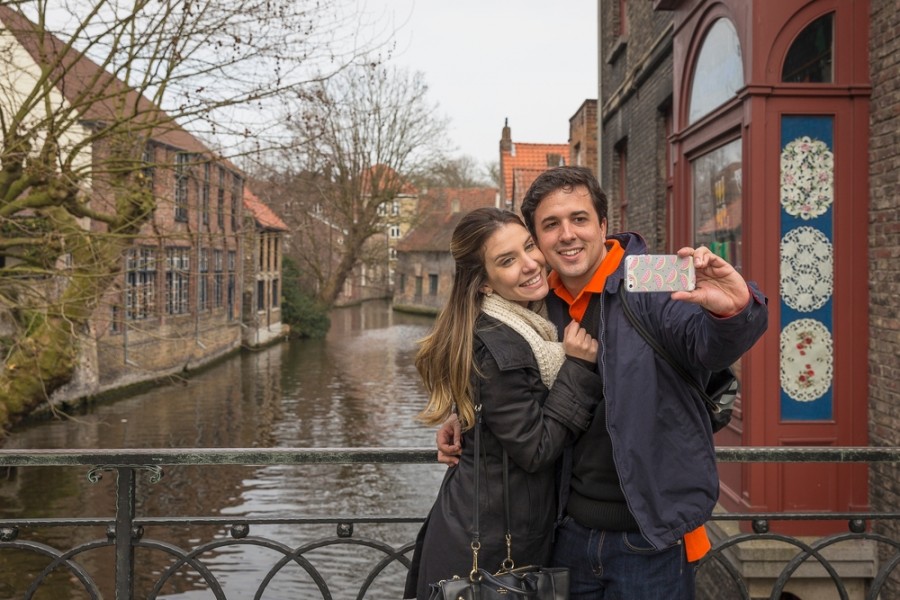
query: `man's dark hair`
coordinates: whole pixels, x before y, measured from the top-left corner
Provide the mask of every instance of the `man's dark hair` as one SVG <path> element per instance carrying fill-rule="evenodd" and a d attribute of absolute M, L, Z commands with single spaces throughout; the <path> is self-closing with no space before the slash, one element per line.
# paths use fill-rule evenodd
<path fill-rule="evenodd" d="M 597 179 L 588 168 L 579 166 L 563 166 L 550 169 L 540 174 L 531 185 L 526 193 L 521 206 L 521 213 L 530 232 L 535 235 L 534 213 L 541 201 L 548 195 L 560 189 L 568 191 L 573 189 L 577 186 L 585 186 L 589 192 L 596 212 L 601 224 L 607 218 L 608 206 L 607 198 Z"/>

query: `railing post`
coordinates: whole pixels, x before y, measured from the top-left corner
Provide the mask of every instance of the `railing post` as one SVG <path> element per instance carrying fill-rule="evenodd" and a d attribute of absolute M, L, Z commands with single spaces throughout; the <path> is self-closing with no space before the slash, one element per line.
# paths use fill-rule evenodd
<path fill-rule="evenodd" d="M 117 600 L 131 600 L 133 596 L 134 570 L 134 548 L 132 542 L 132 532 L 134 527 L 135 511 L 135 469 L 131 467 L 117 467 L 115 541 L 116 563 L 115 575 Z"/>

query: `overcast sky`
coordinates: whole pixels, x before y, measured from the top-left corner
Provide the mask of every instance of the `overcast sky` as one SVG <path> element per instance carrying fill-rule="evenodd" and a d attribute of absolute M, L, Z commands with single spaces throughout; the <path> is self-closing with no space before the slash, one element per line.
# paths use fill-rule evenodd
<path fill-rule="evenodd" d="M 548 143 L 568 143 L 568 120 L 587 98 L 597 98 L 597 0 L 415 0 L 364 0 L 368 11 L 380 11 L 393 20 L 396 28 L 396 49 L 390 62 L 423 72 L 433 100 L 440 104 L 440 112 L 451 119 L 449 133 L 460 154 L 470 155 L 480 162 L 499 160 L 498 146 L 505 117 L 509 119 L 513 142 Z"/>

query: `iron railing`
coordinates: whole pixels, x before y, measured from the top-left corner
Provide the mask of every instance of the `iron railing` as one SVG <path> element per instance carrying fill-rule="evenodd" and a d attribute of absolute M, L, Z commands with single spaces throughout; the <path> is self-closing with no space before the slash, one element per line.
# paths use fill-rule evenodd
<path fill-rule="evenodd" d="M 238 546 L 255 546 L 274 553 L 276 557 L 252 597 L 267 599 L 270 583 L 289 565 L 302 571 L 319 598 L 379 598 L 378 580 L 388 569 L 408 569 L 413 541 L 397 545 L 354 535 L 354 525 L 366 523 L 393 524 L 422 522 L 424 515 L 347 517 L 328 515 L 313 517 L 139 517 L 136 513 L 136 492 L 139 473 L 146 472 L 151 484 L 163 478 L 163 467 L 234 465 L 252 466 L 283 465 L 423 464 L 435 462 L 433 448 L 203 449 L 43 450 L 0 450 L 0 468 L 70 467 L 87 469 L 88 481 L 97 482 L 103 472 L 115 472 L 115 515 L 104 518 L 80 518 L 0 519 L 0 566 L 5 553 L 16 552 L 42 557 L 43 568 L 37 573 L 8 573 L 4 575 L 29 581 L 24 598 L 39 598 L 42 588 L 53 573 L 67 572 L 73 598 L 102 599 L 97 573 L 84 567 L 84 559 L 92 553 L 106 551 L 115 559 L 103 561 L 118 600 L 135 598 L 135 575 L 150 576 L 150 591 L 140 597 L 157 598 L 181 570 L 190 570 L 209 596 L 218 599 L 227 599 L 220 567 L 207 566 L 204 556 Z M 898 522 L 900 512 L 859 513 L 716 513 L 712 520 L 751 522 L 753 531 L 720 539 L 699 565 L 699 572 L 715 570 L 735 590 L 729 597 L 751 599 L 749 586 L 730 557 L 735 548 L 750 542 L 772 540 L 797 548 L 773 582 L 770 599 L 777 600 L 799 568 L 817 562 L 841 599 L 850 600 L 850 593 L 838 570 L 825 555 L 826 550 L 847 541 L 866 540 L 882 547 L 882 556 L 887 556 L 866 585 L 865 599 L 877 599 L 900 561 L 900 543 L 894 538 L 870 531 L 869 522 Z M 716 449 L 719 462 L 773 462 L 900 463 L 900 447 L 864 448 L 730 447 Z M 341 547 L 353 553 L 355 548 L 373 550 L 378 557 L 361 572 L 358 565 L 354 567 L 361 580 L 356 590 L 335 592 L 311 557 L 316 551 Z M 849 531 L 812 541 L 769 532 L 770 520 L 847 520 Z M 337 533 L 294 545 L 250 532 L 268 525 L 312 525 L 334 525 Z M 185 548 L 145 535 L 145 531 L 162 527 L 199 528 L 212 525 L 228 534 Z M 53 528 L 98 528 L 105 528 L 105 536 L 59 548 L 31 538 L 36 532 Z M 143 562 L 135 560 L 136 550 L 165 554 L 168 565 L 152 574 L 141 573 Z M 388 597 L 398 596 L 399 584 Z M 888 525 L 888 531 L 896 531 L 896 525 Z"/>

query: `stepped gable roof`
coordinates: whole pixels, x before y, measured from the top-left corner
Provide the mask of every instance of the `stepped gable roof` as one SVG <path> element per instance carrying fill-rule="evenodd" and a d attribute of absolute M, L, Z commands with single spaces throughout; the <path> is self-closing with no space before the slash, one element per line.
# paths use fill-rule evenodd
<path fill-rule="evenodd" d="M 243 196 L 243 205 L 253 216 L 259 227 L 266 230 L 287 232 L 289 229 L 285 223 L 281 220 L 275 212 L 264 203 L 245 186 Z"/>
<path fill-rule="evenodd" d="M 453 230 L 465 214 L 476 208 L 487 206 L 496 206 L 498 189 L 490 187 L 480 188 L 438 188 L 430 189 L 419 198 L 419 222 L 397 243 L 397 250 L 405 252 L 422 251 L 448 252 Z"/>
<path fill-rule="evenodd" d="M 129 121 L 139 124 L 147 123 L 149 137 L 156 141 L 172 146 L 180 150 L 210 155 L 214 154 L 201 141 L 186 131 L 161 109 L 144 96 L 100 67 L 93 60 L 74 48 L 68 48 L 60 39 L 48 32 L 44 32 L 21 13 L 0 3 L 0 22 L 16 39 L 38 65 L 55 64 L 50 76 L 57 81 L 56 87 L 66 100 L 79 110 L 82 121 L 103 123 L 116 119 L 117 107 L 124 98 L 124 105 L 132 108 L 134 115 L 129 117 Z M 225 160 L 230 168 L 236 168 Z"/>
<path fill-rule="evenodd" d="M 511 151 L 501 150 L 501 157 L 502 175 L 504 183 L 504 191 L 508 200 L 512 196 L 514 182 L 514 171 L 521 169 L 544 171 L 549 168 L 568 164 L 569 148 L 568 144 L 520 143 L 513 143 Z"/>

